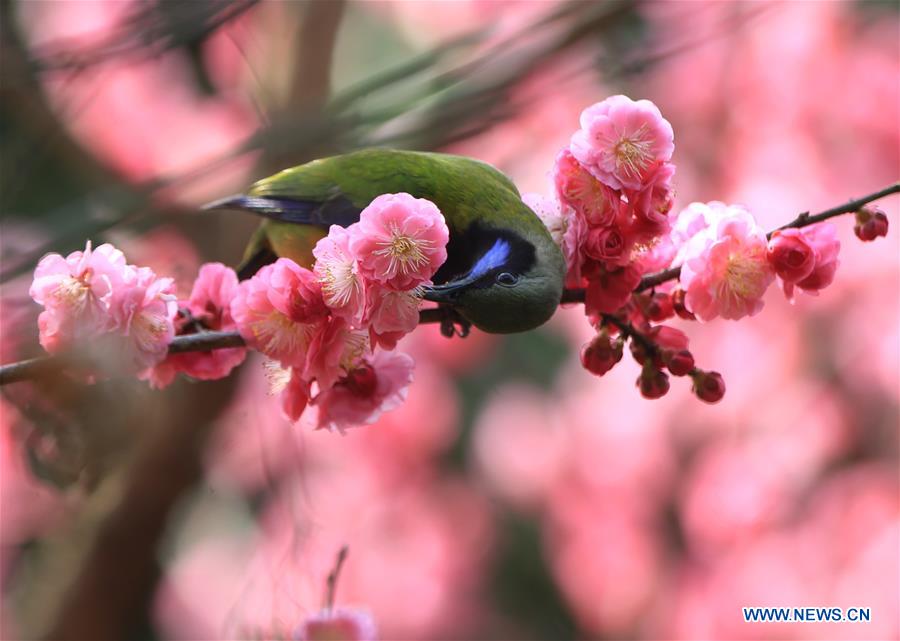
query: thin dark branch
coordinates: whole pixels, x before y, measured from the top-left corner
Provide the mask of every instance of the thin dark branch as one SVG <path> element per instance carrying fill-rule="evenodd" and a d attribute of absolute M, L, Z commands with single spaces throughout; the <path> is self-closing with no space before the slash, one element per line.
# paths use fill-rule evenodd
<path fill-rule="evenodd" d="M 900 182 L 897 182 L 878 191 L 835 207 L 823 211 L 815 215 L 811 215 L 807 212 L 801 213 L 792 221 L 768 233 L 766 238 L 770 238 L 776 231 L 791 228 L 799 228 L 818 223 L 843 214 L 854 213 L 869 203 L 893 194 L 900 193 Z M 650 289 L 665 282 L 679 277 L 681 269 L 680 265 L 662 271 L 645 276 L 635 291 L 640 292 Z"/>
<path fill-rule="evenodd" d="M 169 354 L 202 351 L 210 351 L 216 349 L 244 347 L 246 343 L 238 332 L 221 332 L 207 331 L 175 337 L 169 347 Z M 63 366 L 68 359 L 64 356 L 44 356 L 0 366 L 0 386 L 38 378 Z M 420 313 L 420 324 L 431 324 L 441 322 L 446 316 L 440 309 L 424 309 Z"/>
<path fill-rule="evenodd" d="M 169 354 L 246 346 L 238 332 L 202 332 L 176 337 L 170 345 Z M 798 228 L 827 220 L 840 215 L 855 212 L 869 203 L 895 193 L 900 193 L 900 181 L 871 194 L 813 215 L 802 213 L 793 220 L 773 231 L 768 236 L 781 229 Z M 60 357 L 49 356 L 36 358 L 0 366 L 0 386 L 36 378 L 62 365 L 63 361 Z M 645 276 L 635 291 L 641 292 L 678 277 L 680 273 L 680 265 L 666 270 Z M 446 313 L 437 307 L 420 311 L 420 324 L 439 323 L 446 320 Z M 585 298 L 585 289 L 567 289 L 563 294 L 560 304 L 583 303 Z M 639 341 L 644 337 L 632 327 L 625 330 L 616 316 L 604 315 L 604 321 L 617 327 L 625 334 Z"/>

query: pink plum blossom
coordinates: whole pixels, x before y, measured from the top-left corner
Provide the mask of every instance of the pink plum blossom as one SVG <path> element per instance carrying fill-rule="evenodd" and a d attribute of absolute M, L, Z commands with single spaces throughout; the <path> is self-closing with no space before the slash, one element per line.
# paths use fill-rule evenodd
<path fill-rule="evenodd" d="M 702 320 L 707 321 L 719 316 L 734 320 L 758 313 L 763 307 L 762 296 L 774 278 L 774 273 L 766 257 L 767 245 L 766 235 L 749 213 L 740 206 L 731 206 L 717 222 L 693 237 L 688 244 L 681 272 L 681 285 L 686 293 L 685 301 L 689 310 Z"/>
<path fill-rule="evenodd" d="M 580 116 L 581 129 L 572 136 L 570 147 L 572 155 L 599 180 L 613 189 L 639 190 L 659 163 L 670 161 L 674 148 L 674 134 L 670 123 L 663 118 L 658 108 L 648 100 L 634 101 L 624 95 L 616 95 L 585 109 Z"/>
<path fill-rule="evenodd" d="M 594 227 L 590 229 L 586 236 L 583 246 L 584 253 L 592 259 L 613 265 L 626 265 L 630 260 L 630 240 L 616 224 L 605 227 Z"/>
<path fill-rule="evenodd" d="M 349 227 L 350 239 L 349 246 L 356 258 L 361 273 L 391 289 L 402 291 L 409 290 L 428 282 L 447 258 L 446 244 L 449 240 L 449 230 L 439 209 L 430 201 L 416 198 L 406 193 L 378 195 L 361 213 L 359 222 Z"/>
<path fill-rule="evenodd" d="M 118 334 L 123 339 L 119 356 L 129 366 L 142 370 L 156 365 L 166 357 L 168 347 L 175 335 L 174 319 L 178 309 L 174 289 L 174 281 L 170 278 L 160 278 L 149 268 L 128 266 L 122 284 L 114 291 L 110 306 L 110 311 Z"/>
<path fill-rule="evenodd" d="M 362 277 L 354 254 L 350 249 L 351 233 L 343 227 L 332 225 L 327 236 L 319 240 L 312 252 L 316 260 L 314 271 L 321 284 L 325 302 L 334 315 L 345 318 L 353 327 L 362 327 L 366 320 L 367 307 L 366 300 L 366 288 L 367 280 Z"/>
<path fill-rule="evenodd" d="M 616 219 L 623 205 L 620 192 L 601 182 L 578 162 L 567 148 L 557 154 L 552 173 L 553 182 L 558 196 L 561 202 L 570 206 L 590 225 L 607 225 Z"/>
<path fill-rule="evenodd" d="M 408 386 L 412 381 L 413 359 L 405 354 L 378 350 L 372 357 L 350 372 L 330 388 L 322 391 L 312 402 L 319 407 L 318 428 L 341 431 L 351 427 L 374 423 L 383 412 L 396 408 L 405 400 Z"/>
<path fill-rule="evenodd" d="M 715 224 L 719 220 L 734 212 L 726 203 L 718 201 L 692 202 L 681 210 L 675 219 L 669 235 L 671 241 L 677 249 L 673 263 L 684 263 L 687 246 L 691 239 Z"/>
<path fill-rule="evenodd" d="M 777 276 L 785 282 L 794 283 L 804 279 L 812 273 L 816 263 L 816 252 L 807 241 L 802 229 L 794 228 L 776 231 L 773 235 L 768 246 L 768 258 Z"/>
<path fill-rule="evenodd" d="M 110 313 L 110 305 L 114 289 L 120 286 L 125 276 L 126 264 L 124 254 L 109 244 L 104 244 L 93 250 L 89 240 L 84 251 L 74 251 L 64 258 L 58 254 L 48 254 L 38 263 L 29 293 L 33 300 L 45 307 L 39 318 L 39 337 L 41 345 L 51 354 L 71 347 L 81 340 L 93 337 L 112 330 L 115 322 Z"/>
<path fill-rule="evenodd" d="M 285 370 L 288 374 L 289 378 L 280 395 L 281 404 L 282 410 L 285 416 L 289 420 L 296 422 L 300 419 L 308 404 L 310 399 L 310 384 L 297 369 Z"/>
<path fill-rule="evenodd" d="M 585 219 L 576 213 L 572 207 L 559 201 L 555 198 L 533 193 L 525 193 L 521 199 L 536 213 L 548 229 L 553 239 L 563 252 L 567 267 L 567 285 L 574 287 L 581 286 L 581 264 L 583 260 L 582 246 L 587 230 Z"/>
<path fill-rule="evenodd" d="M 411 332 L 417 327 L 419 320 L 419 307 L 421 300 L 420 296 L 414 291 L 394 291 L 375 284 L 370 289 L 370 301 L 368 305 L 371 310 L 370 334 L 373 345 L 380 345 L 386 349 L 393 349 L 399 339 Z"/>
<path fill-rule="evenodd" d="M 180 303 L 179 315 L 176 319 L 176 333 L 180 335 L 194 333 L 200 329 L 212 331 L 228 331 L 237 329 L 230 312 L 230 303 L 238 288 L 237 276 L 233 270 L 220 263 L 209 263 L 202 265 L 192 289 L 189 299 Z M 157 388 L 165 387 L 173 381 L 176 374 L 180 372 L 198 380 L 213 380 L 226 377 L 236 366 L 242 363 L 246 355 L 246 348 L 226 348 L 202 352 L 190 352 L 168 355 L 166 359 L 147 372 L 151 385 Z"/>
<path fill-rule="evenodd" d="M 629 265 L 615 270 L 599 270 L 596 276 L 589 277 L 585 298 L 585 312 L 592 319 L 598 318 L 603 313 L 612 313 L 623 307 L 641 280 L 641 272 L 635 265 Z"/>
<path fill-rule="evenodd" d="M 317 325 L 311 337 L 308 347 L 304 366 L 302 370 L 303 378 L 309 381 L 317 381 L 321 389 L 331 387 L 345 373 L 355 368 L 364 353 L 369 350 L 368 338 L 365 332 L 353 329 L 341 318 L 329 316 L 325 321 Z"/>
<path fill-rule="evenodd" d="M 329 641 L 337 639 L 344 641 L 375 641 L 377 637 L 376 626 L 370 614 L 361 610 L 344 607 L 338 608 L 327 608 L 307 618 L 301 625 L 297 631 L 296 638 L 300 641 Z"/>
<path fill-rule="evenodd" d="M 675 164 L 666 162 L 659 165 L 648 178 L 645 184 L 638 190 L 627 194 L 631 211 L 635 219 L 635 229 L 644 239 L 650 239 L 668 233 L 670 224 L 669 216 L 674 202 L 674 192 L 673 181 L 675 170 Z"/>
<path fill-rule="evenodd" d="M 783 289 L 787 298 L 793 302 L 794 286 L 811 295 L 816 295 L 819 290 L 823 289 L 832 283 L 839 264 L 840 241 L 838 240 L 836 227 L 832 224 L 823 222 L 806 227 L 799 230 L 804 241 L 813 250 L 815 258 L 815 265 L 809 274 L 800 280 L 793 282 L 783 279 Z"/>
<path fill-rule="evenodd" d="M 231 314 L 239 331 L 249 346 L 287 366 L 305 367 L 306 353 L 317 325 L 324 321 L 329 313 L 322 297 L 321 287 L 313 272 L 299 266 L 288 258 L 280 258 L 274 263 L 265 266 L 250 279 L 239 284 L 231 305 Z"/>

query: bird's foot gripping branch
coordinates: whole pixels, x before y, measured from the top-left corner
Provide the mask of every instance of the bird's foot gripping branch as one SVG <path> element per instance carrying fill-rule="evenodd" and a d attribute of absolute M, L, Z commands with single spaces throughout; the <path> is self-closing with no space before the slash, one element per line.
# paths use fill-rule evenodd
<path fill-rule="evenodd" d="M 467 335 L 471 323 L 453 304 L 454 288 L 432 282 L 448 255 L 449 229 L 435 203 L 403 193 L 378 195 L 347 228 L 334 225 L 314 249 L 311 269 L 281 257 L 241 283 L 232 269 L 218 263 L 203 265 L 188 299 L 177 301 L 171 280 L 127 263 L 123 254 L 108 244 L 63 256 L 51 253 L 38 264 L 30 294 L 44 309 L 39 318 L 40 343 L 53 356 L 0 367 L 0 384 L 39 376 L 88 344 L 94 360 L 73 370 L 81 376 L 109 375 L 96 356 L 113 354 L 117 368 L 163 388 L 178 374 L 205 380 L 225 377 L 244 360 L 248 347 L 267 356 L 266 372 L 288 418 L 298 420 L 312 405 L 316 427 L 340 430 L 367 423 L 402 402 L 412 378 L 413 360 L 395 350 L 398 341 L 422 322 L 440 322 L 444 335 Z M 746 208 L 716 202 L 691 204 L 674 214 L 673 129 L 651 102 L 616 95 L 583 111 L 580 128 L 554 162 L 552 196 L 525 194 L 524 201 L 538 214 L 565 258 L 565 287 L 560 303 L 582 303 L 597 333 L 580 354 L 585 369 L 601 377 L 621 360 L 626 343 L 642 369 L 636 384 L 644 397 L 659 398 L 669 390 L 669 375 L 690 377 L 695 395 L 706 403 L 721 400 L 725 388 L 722 375 L 696 367 L 685 333 L 662 323 L 676 316 L 687 320 L 740 319 L 760 312 L 764 292 L 776 282 L 790 300 L 802 292 L 815 293 L 829 285 L 835 276 L 840 246 L 829 218 L 853 212 L 856 235 L 865 242 L 887 234 L 887 216 L 869 203 L 900 191 L 900 183 L 815 215 L 804 214 L 767 235 Z M 487 247 L 459 283 L 488 277 L 503 290 L 515 291 L 520 277 L 509 265 L 503 240 Z M 420 309 L 423 298 L 442 301 L 438 308 Z"/>

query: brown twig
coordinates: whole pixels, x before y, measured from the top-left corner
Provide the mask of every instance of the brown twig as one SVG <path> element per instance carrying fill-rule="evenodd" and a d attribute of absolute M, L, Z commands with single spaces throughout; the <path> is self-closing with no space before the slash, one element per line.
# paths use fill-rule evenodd
<path fill-rule="evenodd" d="M 176 337 L 170 345 L 169 353 L 179 353 L 245 346 L 245 342 L 237 332 L 203 332 Z M 798 228 L 824 221 L 839 215 L 855 212 L 867 204 L 895 193 L 900 193 L 900 181 L 871 194 L 813 215 L 802 213 L 793 220 L 767 234 L 768 238 L 779 229 Z M 16 382 L 32 379 L 61 364 L 59 357 L 39 357 L 6 365 L 0 366 L 0 386 Z M 677 266 L 666 270 L 645 276 L 635 291 L 641 292 L 678 277 L 681 267 Z M 435 308 L 420 311 L 420 324 L 438 323 L 446 320 L 446 314 L 442 309 Z M 585 289 L 570 289 L 564 291 L 560 304 L 579 303 L 585 302 Z M 615 324 L 614 317 L 605 318 L 608 322 Z"/>
<path fill-rule="evenodd" d="M 799 214 L 795 219 L 768 233 L 766 238 L 770 238 L 777 231 L 790 228 L 799 228 L 818 223 L 843 214 L 854 213 L 869 203 L 895 193 L 900 193 L 900 181 L 878 191 L 833 208 L 825 210 L 815 215 L 811 215 L 807 212 Z M 678 265 L 662 271 L 649 274 L 643 277 L 635 292 L 642 292 L 679 277 L 682 265 Z M 584 302 L 584 291 L 580 289 L 574 289 L 564 292 L 562 303 L 575 302 Z"/>

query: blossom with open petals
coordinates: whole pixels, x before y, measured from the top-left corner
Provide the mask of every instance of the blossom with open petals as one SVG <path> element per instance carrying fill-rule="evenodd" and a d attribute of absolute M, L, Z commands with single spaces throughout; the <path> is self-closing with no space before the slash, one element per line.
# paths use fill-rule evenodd
<path fill-rule="evenodd" d="M 589 230 L 583 244 L 583 251 L 590 258 L 613 265 L 625 265 L 630 261 L 631 239 L 616 224 L 603 227 L 594 227 Z"/>
<path fill-rule="evenodd" d="M 439 209 L 431 201 L 416 198 L 406 193 L 378 195 L 361 213 L 359 222 L 349 227 L 350 239 L 349 246 L 358 262 L 360 272 L 366 277 L 397 291 L 410 290 L 430 280 L 447 258 L 446 246 L 449 240 L 449 230 Z"/>
<path fill-rule="evenodd" d="M 686 293 L 685 301 L 689 310 L 702 320 L 707 321 L 719 316 L 733 320 L 758 313 L 763 307 L 762 297 L 774 278 L 774 271 L 767 259 L 767 242 L 765 233 L 746 210 L 738 206 L 732 206 L 716 223 L 693 237 L 687 245 L 680 277 L 682 287 Z"/>
<path fill-rule="evenodd" d="M 360 327 L 366 322 L 366 279 L 360 274 L 356 259 L 350 248 L 351 233 L 346 229 L 336 225 L 332 225 L 327 236 L 318 241 L 312 253 L 316 259 L 314 271 L 322 286 L 324 301 L 334 315 L 342 317 L 355 327 Z"/>
<path fill-rule="evenodd" d="M 638 190 L 627 194 L 630 208 L 635 220 L 634 230 L 644 240 L 649 240 L 667 233 L 670 227 L 670 221 L 669 217 L 674 201 L 674 193 L 673 180 L 676 166 L 667 162 L 659 165 L 651 174 L 644 185 Z"/>
<path fill-rule="evenodd" d="M 578 162 L 567 148 L 557 154 L 552 173 L 553 182 L 560 201 L 574 209 L 588 225 L 608 225 L 618 216 L 623 205 L 621 192 L 608 186 L 600 181 Z"/>
<path fill-rule="evenodd" d="M 254 277 L 239 284 L 231 305 L 231 313 L 238 330 L 249 346 L 287 366 L 304 367 L 309 344 L 318 325 L 328 317 L 328 310 L 322 297 L 321 286 L 312 271 L 301 267 L 289 259 L 281 258 L 275 262 L 260 269 Z"/>
<path fill-rule="evenodd" d="M 44 256 L 37 265 L 29 295 L 46 309 L 39 316 L 39 336 L 41 345 L 51 354 L 73 346 L 78 342 L 114 329 L 115 321 L 110 313 L 110 304 L 114 289 L 121 285 L 127 268 L 124 254 L 108 243 L 93 249 L 89 240 L 84 251 L 75 251 L 65 257 L 55 253 Z"/>
<path fill-rule="evenodd" d="M 320 392 L 312 402 L 319 407 L 318 428 L 342 431 L 352 427 L 373 423 L 386 411 L 396 408 L 405 400 L 408 387 L 412 381 L 413 359 L 406 354 L 377 350 L 372 357 L 362 362 L 333 386 Z"/>
<path fill-rule="evenodd" d="M 189 298 L 179 303 L 179 313 L 175 320 L 176 334 L 183 335 L 204 331 L 230 331 L 236 329 L 229 307 L 238 287 L 238 280 L 234 270 L 220 263 L 209 263 L 202 265 Z M 171 383 L 178 372 L 199 380 L 212 380 L 224 378 L 246 358 L 246 348 L 239 347 L 172 354 L 145 374 L 153 387 L 162 388 Z"/>
<path fill-rule="evenodd" d="M 120 342 L 119 356 L 124 363 L 138 371 L 154 366 L 165 358 L 170 344 L 175 334 L 174 320 L 178 309 L 173 278 L 160 278 L 149 268 L 128 266 L 123 281 L 115 290 L 110 302 L 110 312 L 115 322 L 117 334 L 126 340 Z"/>
<path fill-rule="evenodd" d="M 570 147 L 573 156 L 589 171 L 603 183 L 615 189 L 640 189 L 657 165 L 670 160 L 674 149 L 674 134 L 670 123 L 664 119 L 656 105 L 647 100 L 634 101 L 624 95 L 616 95 L 585 109 L 580 116 L 581 129 L 572 136 Z"/>
<path fill-rule="evenodd" d="M 368 335 L 366 331 L 353 329 L 343 319 L 332 316 L 317 326 L 311 338 L 302 372 L 304 378 L 309 381 L 316 381 L 321 388 L 330 387 L 343 375 L 355 367 L 369 349 Z"/>
<path fill-rule="evenodd" d="M 393 291 L 376 285 L 370 289 L 371 298 L 369 305 L 371 312 L 371 323 L 369 327 L 372 344 L 381 346 L 386 349 L 394 349 L 399 339 L 411 332 L 417 327 L 419 320 L 419 307 L 422 299 L 416 290 L 408 291 Z"/>

